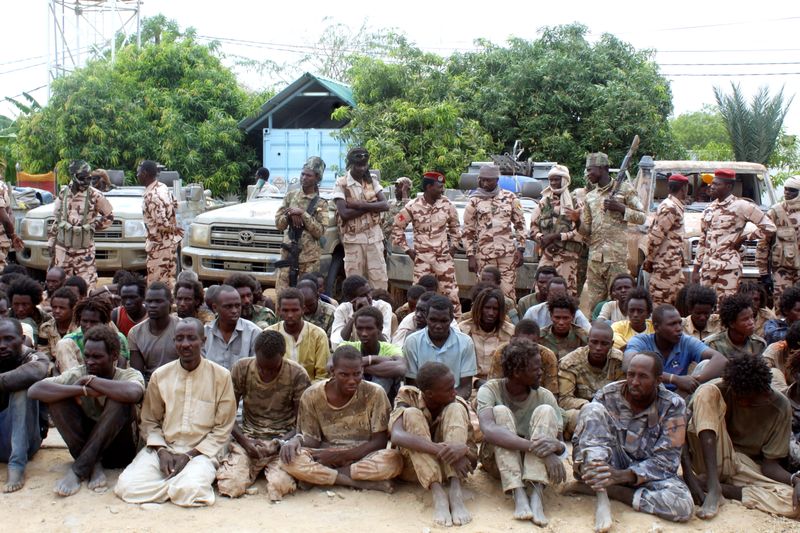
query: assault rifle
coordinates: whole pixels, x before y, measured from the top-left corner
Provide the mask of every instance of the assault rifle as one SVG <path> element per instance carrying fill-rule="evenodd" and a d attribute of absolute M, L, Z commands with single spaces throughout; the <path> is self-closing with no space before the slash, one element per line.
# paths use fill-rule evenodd
<path fill-rule="evenodd" d="M 639 136 L 636 134 L 623 160 L 613 184 L 611 192 L 612 197 L 616 194 L 626 178 L 626 174 L 631 161 L 637 150 L 640 142 Z"/>
<path fill-rule="evenodd" d="M 299 256 L 300 252 L 299 239 L 303 229 L 301 228 L 297 231 L 298 228 L 290 228 L 290 243 L 281 243 L 280 247 L 288 252 L 288 258 L 284 260 L 279 260 L 275 262 L 275 268 L 289 268 L 289 286 L 295 288 L 299 274 Z"/>

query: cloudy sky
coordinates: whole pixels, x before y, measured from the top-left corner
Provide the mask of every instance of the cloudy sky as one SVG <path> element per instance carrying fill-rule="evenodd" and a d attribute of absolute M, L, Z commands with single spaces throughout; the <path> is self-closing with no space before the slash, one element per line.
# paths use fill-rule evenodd
<path fill-rule="evenodd" d="M 686 1 L 657 2 L 620 0 L 611 2 L 564 0 L 556 2 L 513 0 L 469 4 L 465 2 L 406 0 L 399 2 L 344 0 L 334 1 L 270 2 L 247 0 L 226 0 L 222 2 L 199 0 L 144 0 L 141 9 L 143 17 L 161 13 L 177 21 L 182 27 L 193 26 L 199 35 L 212 38 L 247 40 L 247 45 L 236 45 L 224 40 L 223 51 L 230 56 L 291 62 L 297 60 L 316 41 L 318 33 L 333 20 L 358 28 L 365 20 L 371 29 L 392 28 L 404 33 L 422 49 L 443 54 L 471 49 L 475 38 L 486 38 L 501 44 L 511 36 L 535 40 L 541 27 L 576 22 L 587 25 L 594 40 L 607 31 L 639 48 L 654 49 L 663 74 L 671 81 L 676 115 L 714 102 L 713 87 L 739 83 L 748 95 L 765 85 L 775 92 L 783 88 L 787 95 L 800 94 L 800 2 L 783 0 L 740 1 Z M 1 0 L 0 14 L 5 22 L 0 38 L 0 96 L 16 97 L 29 90 L 41 102 L 46 101 L 48 47 L 52 48 L 53 38 L 48 39 L 48 0 Z M 800 97 L 795 99 L 784 126 L 791 133 L 800 134 Z M 271 81 L 242 71 L 241 81 L 253 89 L 269 85 Z M 89 44 L 88 24 L 83 22 L 81 47 Z M 1 104 L 0 113 L 12 114 L 8 104 Z M 66 28 L 72 28 L 75 15 L 66 17 Z M 100 27 L 103 23 L 96 17 L 87 17 Z M 106 33 L 113 24 L 105 20 Z"/>

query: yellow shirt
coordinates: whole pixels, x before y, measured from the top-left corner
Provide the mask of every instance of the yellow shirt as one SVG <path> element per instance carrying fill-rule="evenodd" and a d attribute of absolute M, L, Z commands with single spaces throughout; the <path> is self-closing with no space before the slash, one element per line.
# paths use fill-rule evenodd
<path fill-rule="evenodd" d="M 614 334 L 614 342 L 613 347 L 620 350 L 625 346 L 632 337 L 640 333 L 650 334 L 655 332 L 651 319 L 647 319 L 645 330 L 641 332 L 635 331 L 631 326 L 629 320 L 624 320 L 613 323 L 611 327 Z"/>
<path fill-rule="evenodd" d="M 297 339 L 285 331 L 283 321 L 266 328 L 272 330 L 280 332 L 284 337 L 286 342 L 286 351 L 283 358 L 297 362 L 305 369 L 312 382 L 329 378 L 327 367 L 330 355 L 329 342 L 326 332 L 319 327 L 303 320 L 303 327 Z"/>

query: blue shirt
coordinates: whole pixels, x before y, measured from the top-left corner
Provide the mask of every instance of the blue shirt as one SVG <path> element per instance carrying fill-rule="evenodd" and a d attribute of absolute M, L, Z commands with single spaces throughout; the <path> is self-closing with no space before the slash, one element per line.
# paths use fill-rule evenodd
<path fill-rule="evenodd" d="M 778 319 L 771 319 L 766 321 L 763 328 L 764 332 L 764 337 L 768 345 L 785 339 L 789 326 L 786 320 Z"/>
<path fill-rule="evenodd" d="M 650 334 L 638 334 L 631 338 L 628 343 L 625 352 L 625 356 L 644 351 L 655 352 L 661 354 L 665 373 L 682 376 L 688 374 L 688 369 L 691 363 L 699 363 L 702 359 L 702 353 L 710 348 L 707 345 L 694 337 L 690 336 L 686 334 L 682 334 L 679 342 L 675 345 L 670 353 L 666 356 L 657 348 L 655 340 L 655 333 Z"/>
<path fill-rule="evenodd" d="M 418 371 L 426 362 L 433 361 L 446 364 L 456 378 L 456 385 L 460 378 L 471 377 L 477 375 L 477 360 L 473 342 L 469 336 L 451 327 L 449 336 L 441 347 L 434 345 L 428 334 L 428 327 L 407 335 L 403 348 L 403 354 L 407 363 L 406 378 L 416 379 Z"/>

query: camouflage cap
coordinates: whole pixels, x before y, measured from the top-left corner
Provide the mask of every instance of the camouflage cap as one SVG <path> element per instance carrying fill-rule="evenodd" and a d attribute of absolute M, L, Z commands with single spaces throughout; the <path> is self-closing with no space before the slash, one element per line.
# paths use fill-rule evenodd
<path fill-rule="evenodd" d="M 347 164 L 351 164 L 357 160 L 362 159 L 369 159 L 369 153 L 367 149 L 362 147 L 354 147 L 348 151 L 346 158 Z"/>
<path fill-rule="evenodd" d="M 394 181 L 395 185 L 402 184 L 403 184 L 410 188 L 414 185 L 413 184 L 410 178 L 406 177 L 401 177 Z"/>
<path fill-rule="evenodd" d="M 91 170 L 90 165 L 86 161 L 82 160 L 74 160 L 69 163 L 68 167 L 68 171 L 70 176 L 74 176 L 78 174 L 84 173 L 88 174 Z"/>
<path fill-rule="evenodd" d="M 484 165 L 480 167 L 479 174 L 478 178 L 491 179 L 499 179 L 500 175 L 500 168 L 496 165 Z"/>
<path fill-rule="evenodd" d="M 586 163 L 586 168 L 595 167 L 606 167 L 610 166 L 609 159 L 606 153 L 598 152 L 596 153 L 591 153 L 587 156 Z"/>
<path fill-rule="evenodd" d="M 325 163 L 319 156 L 313 156 L 309 157 L 303 166 L 303 169 L 309 169 L 317 175 L 318 180 L 321 180 L 325 171 L 326 167 Z"/>

